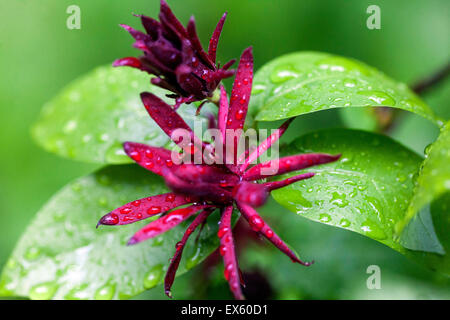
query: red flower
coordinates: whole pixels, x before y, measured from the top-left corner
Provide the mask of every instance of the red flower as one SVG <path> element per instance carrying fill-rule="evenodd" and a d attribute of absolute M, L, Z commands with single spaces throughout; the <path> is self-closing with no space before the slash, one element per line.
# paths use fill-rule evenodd
<path fill-rule="evenodd" d="M 166 213 L 137 232 L 129 241 L 130 245 L 152 238 L 170 229 L 199 212 L 176 247 L 175 254 L 172 259 L 165 278 L 165 293 L 170 296 L 170 291 L 181 257 L 185 245 L 192 232 L 207 219 L 210 214 L 217 208 L 221 210 L 221 219 L 218 234 L 220 241 L 220 253 L 223 257 L 225 265 L 225 276 L 236 299 L 243 299 L 240 272 L 236 257 L 231 225 L 231 218 L 234 206 L 238 209 L 254 231 L 258 232 L 295 262 L 307 266 L 311 263 L 301 261 L 254 209 L 264 204 L 270 192 L 300 180 L 313 177 L 315 173 L 305 173 L 280 181 L 257 183 L 261 179 L 337 160 L 341 155 L 313 154 L 301 154 L 269 161 L 250 166 L 252 162 L 267 150 L 286 131 L 292 119 L 285 122 L 278 130 L 257 147 L 255 151 L 236 157 L 239 134 L 234 135 L 232 144 L 233 161 L 228 164 L 174 164 L 171 157 L 171 151 L 164 149 L 126 141 L 124 145 L 125 151 L 136 163 L 154 173 L 162 176 L 172 192 L 133 201 L 107 214 L 100 219 L 99 224 L 110 225 L 119 225 L 131 223 L 159 214 Z M 223 142 L 227 143 L 225 136 L 226 130 L 240 133 L 245 121 L 252 86 L 253 72 L 253 57 L 251 47 L 242 54 L 234 83 L 230 103 L 222 85 L 218 119 L 218 130 L 223 133 Z M 150 115 L 169 137 L 178 129 L 185 129 L 194 141 L 192 145 L 203 150 L 209 149 L 215 151 L 210 144 L 200 141 L 180 116 L 168 105 L 150 93 L 142 93 L 141 98 Z M 175 143 L 180 144 L 180 139 L 172 139 Z M 183 146 L 184 152 L 192 150 Z M 279 169 L 269 171 L 273 166 Z"/>
<path fill-rule="evenodd" d="M 143 15 L 139 16 L 147 33 L 140 32 L 127 25 L 122 25 L 135 39 L 134 47 L 144 52 L 140 58 L 128 57 L 114 61 L 113 66 L 128 66 L 140 69 L 156 76 L 150 80 L 153 84 L 173 92 L 172 97 L 177 98 L 176 107 L 183 103 L 196 101 L 211 97 L 222 79 L 232 76 L 235 72 L 229 69 L 235 60 L 226 63 L 221 69 L 216 63 L 216 53 L 218 42 L 226 17 L 226 12 L 221 18 L 210 40 L 208 54 L 203 50 L 196 31 L 195 22 L 193 16 L 185 29 L 170 9 L 165 0 L 161 0 L 161 7 L 159 17 L 159 21 Z"/>

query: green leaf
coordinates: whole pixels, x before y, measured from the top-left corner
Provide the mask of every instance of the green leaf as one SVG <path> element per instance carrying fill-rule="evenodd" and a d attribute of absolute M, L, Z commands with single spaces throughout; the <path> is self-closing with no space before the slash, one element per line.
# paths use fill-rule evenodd
<path fill-rule="evenodd" d="M 157 95 L 169 103 L 174 100 L 166 98 L 167 91 L 150 84 L 150 76 L 143 72 L 130 68 L 114 68 L 110 66 L 104 66 L 96 69 L 71 83 L 54 98 L 45 105 L 32 131 L 35 140 L 46 150 L 64 157 L 86 162 L 119 164 L 131 162 L 122 150 L 122 143 L 126 141 L 140 142 L 156 146 L 163 146 L 170 140 L 148 115 L 140 99 L 140 92 L 149 91 Z M 196 117 L 194 105 L 184 105 L 178 110 L 190 125 Z M 205 126 L 207 119 L 202 119 Z"/>
<path fill-rule="evenodd" d="M 450 253 L 450 236 L 448 231 L 450 228 L 450 122 L 447 122 L 437 140 L 426 149 L 427 156 L 422 165 L 419 176 L 416 182 L 415 191 L 409 206 L 405 217 L 397 224 L 396 228 L 397 234 L 401 234 L 401 244 L 409 249 L 435 252 L 443 255 Z M 431 238 L 428 233 L 423 234 L 420 238 L 414 237 L 414 231 L 418 225 L 428 225 L 427 230 L 437 231 L 437 238 Z M 430 241 L 434 246 L 429 245 L 423 246 Z M 428 250 L 429 246 L 435 250 Z M 427 222 L 432 220 L 433 223 Z"/>
<path fill-rule="evenodd" d="M 417 183 L 415 194 L 408 209 L 408 213 L 404 220 L 397 227 L 400 232 L 410 219 L 416 215 L 422 208 L 445 193 L 450 191 L 450 120 L 441 130 L 441 132 L 437 140 L 427 148 L 426 152 L 427 156 L 423 163 Z"/>
<path fill-rule="evenodd" d="M 255 75 L 252 97 L 250 102 L 251 114 L 259 121 L 270 121 L 293 117 L 307 113 L 334 108 L 345 107 L 386 106 L 405 110 L 416 113 L 434 122 L 438 122 L 432 110 L 403 84 L 395 81 L 373 68 L 361 62 L 351 59 L 325 53 L 313 52 L 302 52 L 290 54 L 277 58 L 263 66 Z"/>
<path fill-rule="evenodd" d="M 171 257 L 175 251 L 175 244 L 180 240 L 187 226 L 185 223 L 158 237 L 134 246 L 126 246 L 127 241 L 140 228 L 149 222 L 148 220 L 133 224 L 114 227 L 101 226 L 96 230 L 96 223 L 103 215 L 125 203 L 151 195 L 167 192 L 162 179 L 135 165 L 111 166 L 70 183 L 54 196 L 38 213 L 23 235 L 13 252 L 3 271 L 0 282 L 0 296 L 24 296 L 34 299 L 125 299 L 136 295 L 162 282 Z M 208 220 L 197 243 L 193 240 L 197 234 L 193 235 L 186 248 L 177 275 L 182 274 L 200 262 L 218 246 L 217 234 L 219 215 L 215 212 Z"/>
<path fill-rule="evenodd" d="M 317 173 L 315 177 L 272 192 L 274 199 L 289 210 L 312 220 L 359 233 L 382 243 L 412 258 L 429 265 L 439 255 L 423 252 L 418 252 L 406 249 L 398 241 L 395 231 L 396 224 L 403 219 L 414 192 L 414 180 L 419 170 L 422 158 L 418 155 L 385 136 L 367 132 L 347 129 L 331 129 L 308 134 L 295 140 L 284 152 L 290 154 L 321 152 L 343 155 L 339 161 L 306 170 Z M 439 263 L 433 268 L 447 273 L 450 271 L 445 264 Z M 415 232 L 424 232 L 421 228 Z M 290 176 L 298 173 L 291 173 Z"/>

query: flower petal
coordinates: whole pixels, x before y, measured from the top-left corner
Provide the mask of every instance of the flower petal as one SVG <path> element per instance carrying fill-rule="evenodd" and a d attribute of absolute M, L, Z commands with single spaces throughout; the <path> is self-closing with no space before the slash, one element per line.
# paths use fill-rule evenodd
<path fill-rule="evenodd" d="M 252 87 L 253 69 L 253 59 L 252 48 L 250 47 L 245 50 L 242 54 L 233 86 L 230 102 L 230 108 L 227 117 L 226 130 L 227 128 L 226 137 L 226 145 L 232 147 L 232 155 L 228 154 L 227 157 L 232 156 L 232 164 L 229 165 L 230 170 L 235 172 L 237 167 L 237 156 L 238 146 L 240 139 L 240 132 L 243 128 L 246 117 Z M 229 141 L 229 137 L 234 140 Z"/>
<path fill-rule="evenodd" d="M 163 174 L 162 170 L 165 168 L 169 168 L 172 167 L 173 163 L 171 159 L 171 151 L 163 148 L 154 147 L 143 144 L 131 142 L 125 142 L 123 146 L 126 154 L 131 158 L 138 164 L 148 170 L 156 174 L 161 175 Z"/>
<path fill-rule="evenodd" d="M 146 240 L 157 236 L 173 228 L 190 217 L 197 212 L 203 209 L 210 207 L 212 207 L 208 205 L 192 205 L 188 207 L 175 210 L 160 218 L 150 223 L 135 233 L 132 238 L 128 241 L 128 245 L 132 245 Z"/>
<path fill-rule="evenodd" d="M 171 261 L 166 274 L 164 281 L 164 287 L 166 295 L 171 298 L 172 297 L 171 292 L 171 288 L 175 278 L 176 272 L 178 268 L 182 255 L 184 247 L 185 247 L 186 243 L 190 236 L 199 225 L 204 223 L 208 217 L 213 211 L 213 208 L 207 208 L 200 213 L 193 221 L 189 226 L 182 238 L 180 242 L 177 243 L 175 253 Z"/>
<path fill-rule="evenodd" d="M 263 184 L 262 185 L 266 187 L 268 191 L 276 190 L 277 189 L 282 188 L 298 181 L 306 179 L 313 177 L 316 173 L 306 173 L 295 176 L 279 181 L 268 182 Z"/>
<path fill-rule="evenodd" d="M 181 117 L 174 109 L 159 98 L 153 94 L 146 92 L 141 93 L 141 98 L 145 107 L 152 118 L 165 133 L 177 144 L 183 141 L 182 137 L 175 139 L 171 135 L 178 129 L 182 129 L 186 131 L 190 136 L 192 142 L 197 145 L 202 145 L 201 141 L 196 137 L 191 129 Z"/>
<path fill-rule="evenodd" d="M 234 295 L 235 299 L 243 300 L 244 298 L 241 290 L 239 270 L 234 244 L 231 225 L 231 218 L 233 210 L 233 206 L 228 206 L 222 211 L 222 215 L 220 223 L 220 228 L 218 234 L 220 241 L 220 253 L 223 257 L 225 268 L 224 275 L 229 284 L 230 289 Z"/>
<path fill-rule="evenodd" d="M 130 34 L 135 40 L 140 41 L 149 41 L 151 40 L 150 36 L 142 32 L 135 29 L 130 26 L 124 24 L 120 24 L 120 26 L 130 33 Z"/>
<path fill-rule="evenodd" d="M 227 93 L 223 85 L 221 85 L 220 88 L 220 101 L 218 113 L 218 127 L 222 135 L 223 141 L 224 143 L 225 141 L 225 134 L 227 117 L 229 109 L 229 105 Z"/>
<path fill-rule="evenodd" d="M 197 34 L 194 17 L 191 17 L 188 23 L 187 27 L 187 31 L 190 42 L 191 40 L 192 46 L 193 48 L 199 57 L 206 63 L 209 68 L 214 69 L 215 69 L 214 62 L 210 60 L 209 56 L 207 55 L 202 46 Z"/>
<path fill-rule="evenodd" d="M 202 80 L 197 77 L 193 72 L 192 68 L 184 64 L 180 64 L 175 71 L 177 81 L 183 90 L 187 92 L 191 93 L 199 99 L 204 97 L 205 93 L 205 89 Z"/>
<path fill-rule="evenodd" d="M 227 12 L 225 12 L 219 21 L 214 31 L 209 43 L 208 53 L 210 60 L 214 63 L 216 63 L 216 53 L 219 39 L 227 16 Z"/>
<path fill-rule="evenodd" d="M 161 28 L 161 24 L 156 20 L 150 17 L 142 15 L 137 16 L 141 18 L 141 22 L 145 29 L 152 39 L 154 41 L 157 39 Z"/>
<path fill-rule="evenodd" d="M 127 57 L 119 59 L 118 59 L 113 62 L 113 66 L 115 67 L 122 66 L 127 66 L 139 69 L 143 70 L 142 69 L 142 65 L 141 61 L 137 58 L 133 57 Z"/>
<path fill-rule="evenodd" d="M 316 153 L 318 154 L 303 154 L 285 157 L 279 159 L 273 160 L 258 164 L 249 169 L 244 173 L 243 178 L 246 180 L 254 180 L 263 179 L 271 176 L 284 174 L 285 173 L 302 169 L 321 164 L 323 164 L 335 161 L 340 158 L 340 155 L 333 155 Z"/>
<path fill-rule="evenodd" d="M 279 129 L 278 129 L 272 134 L 264 141 L 245 159 L 246 153 L 242 154 L 238 160 L 238 164 L 243 163 L 239 169 L 242 174 L 253 161 L 254 161 L 261 155 L 269 149 L 274 142 L 278 141 L 285 132 L 291 123 L 295 118 L 290 118 L 281 125 Z"/>
<path fill-rule="evenodd" d="M 174 32 L 181 38 L 182 37 L 187 38 L 187 33 L 184 27 L 181 23 L 176 17 L 170 8 L 165 0 L 161 0 L 160 11 L 159 17 L 162 24 L 169 28 Z"/>
<path fill-rule="evenodd" d="M 123 225 L 133 223 L 170 210 L 189 203 L 195 202 L 198 199 L 192 198 L 188 198 L 183 195 L 180 195 L 172 193 L 166 193 L 133 201 L 114 210 L 102 217 L 98 223 L 98 225 Z"/>
<path fill-rule="evenodd" d="M 252 48 L 248 47 L 242 54 L 237 71 L 232 91 L 229 113 L 227 119 L 227 129 L 243 129 L 248 107 L 252 87 L 253 71 L 253 59 Z"/>
<path fill-rule="evenodd" d="M 281 251 L 287 255 L 293 262 L 299 263 L 305 266 L 310 266 L 313 262 L 304 262 L 299 259 L 296 255 L 267 224 L 251 206 L 241 203 L 237 203 L 238 208 L 244 217 L 249 223 L 252 229 L 262 235 L 271 242 Z"/>

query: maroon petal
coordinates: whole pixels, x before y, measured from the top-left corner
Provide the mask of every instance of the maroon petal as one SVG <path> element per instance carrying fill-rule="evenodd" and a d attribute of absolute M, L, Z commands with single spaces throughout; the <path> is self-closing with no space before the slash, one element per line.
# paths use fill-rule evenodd
<path fill-rule="evenodd" d="M 285 132 L 294 118 L 290 118 L 282 124 L 276 132 L 272 134 L 264 141 L 258 146 L 256 150 L 251 153 L 245 160 L 245 161 L 240 168 L 241 173 L 245 171 L 249 165 L 265 152 L 269 149 L 274 142 L 278 141 Z M 241 155 L 238 161 L 238 164 L 243 162 L 245 157 L 245 153 Z"/>
<path fill-rule="evenodd" d="M 127 66 L 139 69 L 143 70 L 142 69 L 142 65 L 141 61 L 137 58 L 133 57 L 127 57 L 119 59 L 118 59 L 113 62 L 113 66 L 115 67 L 122 66 Z"/>
<path fill-rule="evenodd" d="M 164 284 L 165 292 L 168 297 L 172 298 L 171 292 L 171 288 L 175 278 L 176 272 L 178 268 L 182 255 L 184 247 L 185 247 L 186 243 L 190 236 L 200 224 L 203 224 L 214 209 L 213 208 L 209 208 L 202 211 L 193 221 L 189 226 L 182 238 L 181 241 L 176 244 L 176 250 L 174 255 L 171 261 L 165 277 Z"/>
<path fill-rule="evenodd" d="M 250 47 L 245 50 L 242 55 L 240 61 L 234 83 L 231 96 L 229 112 L 227 118 L 226 129 L 235 130 L 243 129 L 248 107 L 252 87 L 253 59 L 252 48 Z M 233 156 L 234 162 L 236 165 L 237 157 L 236 152 L 237 152 L 239 140 L 239 134 L 233 135 L 234 141 L 227 141 L 227 146 L 230 142 L 233 146 L 234 155 Z"/>
<path fill-rule="evenodd" d="M 219 21 L 214 31 L 209 43 L 208 53 L 210 60 L 214 63 L 216 63 L 216 53 L 219 39 L 227 16 L 227 12 L 225 12 Z"/>
<path fill-rule="evenodd" d="M 131 239 L 129 240 L 128 245 L 132 245 L 146 240 L 157 236 L 173 228 L 182 222 L 186 220 L 191 216 L 197 212 L 211 206 L 207 205 L 193 205 L 188 207 L 175 210 L 160 218 L 150 223 L 135 233 Z"/>
<path fill-rule="evenodd" d="M 306 179 L 313 177 L 316 173 L 307 173 L 303 174 L 291 177 L 284 180 L 278 181 L 268 182 L 263 184 L 267 189 L 269 191 L 275 190 L 281 188 L 282 188 L 298 181 Z"/>
<path fill-rule="evenodd" d="M 173 107 L 173 108 L 175 111 L 184 103 L 190 103 L 196 101 L 198 101 L 197 100 L 194 95 L 190 95 L 185 97 L 183 96 L 181 96 L 176 98 L 176 102 Z M 184 90 L 183 91 L 184 93 Z"/>
<path fill-rule="evenodd" d="M 163 39 L 147 44 L 147 48 L 152 52 L 156 59 L 169 69 L 174 71 L 181 61 L 181 52 L 177 49 L 172 46 L 167 40 L 161 40 Z"/>
<path fill-rule="evenodd" d="M 149 35 L 146 34 L 131 27 L 127 25 L 121 24 L 119 25 L 131 34 L 130 35 L 136 40 L 139 41 L 149 41 L 151 40 L 149 36 Z"/>
<path fill-rule="evenodd" d="M 235 71 L 231 70 L 220 69 L 218 70 L 213 72 L 209 72 L 206 76 L 207 84 L 207 88 L 210 92 L 211 91 L 215 90 L 219 82 L 224 79 L 228 78 L 234 75 Z"/>
<path fill-rule="evenodd" d="M 138 164 L 148 170 L 156 174 L 161 175 L 164 168 L 171 168 L 173 165 L 171 158 L 172 151 L 162 148 L 154 147 L 143 144 L 131 142 L 125 142 L 123 146 L 126 154 L 131 158 Z"/>
<path fill-rule="evenodd" d="M 252 48 L 248 47 L 243 53 L 240 60 L 233 86 L 230 105 L 230 111 L 227 118 L 227 129 L 241 129 L 243 128 L 247 112 L 250 96 L 252 87 L 253 71 L 253 59 Z"/>
<path fill-rule="evenodd" d="M 233 59 L 231 60 L 224 65 L 223 65 L 222 69 L 224 70 L 228 70 L 236 61 L 237 60 Z"/>
<path fill-rule="evenodd" d="M 158 71 L 154 73 L 157 75 L 164 73 L 169 74 L 173 73 L 174 71 L 173 69 L 169 68 L 169 66 L 163 64 L 153 53 L 153 52 L 149 51 L 147 46 L 142 42 L 138 41 L 137 40 L 133 46 L 145 52 L 144 59 L 151 68 L 152 70 L 156 70 Z"/>
<path fill-rule="evenodd" d="M 191 93 L 195 96 L 201 99 L 205 96 L 205 89 L 202 80 L 197 77 L 193 72 L 193 70 L 188 66 L 183 64 L 179 65 L 175 71 L 177 81 L 183 90 Z"/>
<path fill-rule="evenodd" d="M 197 31 L 196 30 L 195 21 L 194 17 L 191 17 L 188 23 L 187 27 L 187 31 L 189 39 L 190 40 L 195 51 L 200 58 L 207 64 L 209 68 L 214 69 L 215 69 L 214 62 L 211 61 L 209 57 L 204 50 L 198 37 Z"/>
<path fill-rule="evenodd" d="M 235 252 L 234 242 L 232 233 L 231 224 L 231 218 L 233 210 L 233 206 L 228 206 L 223 210 L 218 233 L 220 240 L 220 244 L 221 244 L 219 249 L 220 253 L 223 257 L 225 268 L 224 273 L 225 279 L 229 282 L 229 286 L 235 298 L 243 301 L 244 297 L 241 290 L 240 282 L 239 269 Z"/>
<path fill-rule="evenodd" d="M 226 124 L 229 107 L 228 97 L 225 89 L 223 85 L 221 85 L 220 88 L 220 102 L 218 114 L 218 127 L 222 135 L 223 141 L 224 142 L 225 142 L 225 138 Z"/>
<path fill-rule="evenodd" d="M 299 259 L 296 255 L 281 239 L 265 222 L 259 215 L 251 206 L 241 203 L 237 203 L 238 207 L 240 211 L 244 217 L 249 223 L 252 229 L 262 235 L 271 242 L 281 251 L 287 255 L 293 262 L 299 263 L 305 266 L 308 266 L 312 264 L 312 262 L 304 262 Z"/>
<path fill-rule="evenodd" d="M 167 26 L 168 27 L 180 37 L 188 38 L 187 37 L 187 33 L 184 27 L 179 20 L 175 16 L 165 0 L 161 0 L 160 12 L 159 16 L 161 23 Z"/>
<path fill-rule="evenodd" d="M 146 92 L 141 93 L 141 98 L 145 107 L 152 118 L 165 133 L 178 145 L 182 140 L 182 136 L 177 139 L 172 139 L 172 134 L 178 129 L 182 129 L 187 131 L 190 135 L 191 141 L 196 145 L 202 145 L 199 139 L 195 137 L 194 133 L 191 129 L 176 111 L 170 106 L 153 94 Z"/>
<path fill-rule="evenodd" d="M 266 178 L 270 176 L 277 175 L 306 168 L 317 165 L 331 162 L 335 161 L 340 158 L 340 155 L 336 155 L 322 154 L 318 153 L 316 154 L 303 154 L 285 157 L 278 159 L 258 164 L 251 168 L 246 171 L 242 177 L 246 180 L 256 180 Z M 264 172 L 261 172 L 261 169 L 264 169 Z"/>
<path fill-rule="evenodd" d="M 185 196 L 172 193 L 163 194 L 136 200 L 118 208 L 103 216 L 98 223 L 98 225 L 123 225 L 133 223 L 170 210 L 188 203 L 194 202 L 198 199 L 192 198 L 186 198 Z"/>
<path fill-rule="evenodd" d="M 161 24 L 156 20 L 150 17 L 142 15 L 138 15 L 141 19 L 142 24 L 144 27 L 147 33 L 151 36 L 152 40 L 156 40 L 158 37 L 161 28 Z"/>
<path fill-rule="evenodd" d="M 177 95 L 181 95 L 178 88 L 177 88 L 164 79 L 158 78 L 154 77 L 156 78 L 151 78 L 151 82 L 152 84 L 160 87 L 167 90 L 179 94 Z M 179 104 L 182 105 L 180 104 L 185 103 L 183 102 Z"/>

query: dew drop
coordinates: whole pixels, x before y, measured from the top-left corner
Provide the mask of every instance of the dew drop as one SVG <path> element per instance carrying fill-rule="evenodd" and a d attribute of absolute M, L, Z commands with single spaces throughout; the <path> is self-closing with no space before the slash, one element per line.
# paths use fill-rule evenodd
<path fill-rule="evenodd" d="M 191 269 L 195 266 L 200 262 L 202 256 L 201 252 L 201 248 L 198 244 L 198 246 L 196 246 L 195 250 L 191 256 L 187 259 L 186 263 L 186 267 L 187 269 Z"/>
<path fill-rule="evenodd" d="M 121 144 L 114 144 L 108 148 L 105 154 L 105 158 L 108 163 L 122 163 L 128 160 L 129 160 L 129 158 L 126 154 Z"/>
<path fill-rule="evenodd" d="M 38 258 L 40 256 L 41 252 L 39 248 L 35 247 L 29 247 L 26 251 L 24 257 L 28 260 L 34 260 Z"/>
<path fill-rule="evenodd" d="M 95 293 L 95 297 L 94 295 L 95 300 L 110 300 L 113 298 L 116 288 L 116 286 L 112 284 L 107 284 L 102 287 L 100 287 Z"/>
<path fill-rule="evenodd" d="M 320 214 L 319 217 L 319 221 L 326 223 L 330 222 L 331 220 L 331 219 L 330 215 L 326 214 Z"/>
<path fill-rule="evenodd" d="M 340 220 L 339 225 L 344 228 L 346 228 L 350 226 L 351 224 L 352 223 L 348 220 L 344 218 Z"/>
<path fill-rule="evenodd" d="M 144 286 L 147 290 L 148 289 L 155 287 L 159 282 L 160 281 L 163 274 L 163 266 L 161 265 L 156 265 L 145 274 L 144 279 Z"/>
<path fill-rule="evenodd" d="M 48 300 L 52 298 L 56 292 L 57 288 L 58 288 L 57 284 L 55 282 L 51 281 L 52 282 L 47 282 L 39 284 L 36 285 L 31 288 L 29 294 L 30 299 L 35 300 Z"/>
<path fill-rule="evenodd" d="M 378 240 L 382 240 L 386 239 L 386 235 L 383 230 L 379 228 L 377 224 L 370 220 L 366 220 L 361 226 L 361 229 L 364 233 L 365 234 L 370 237 Z"/>

